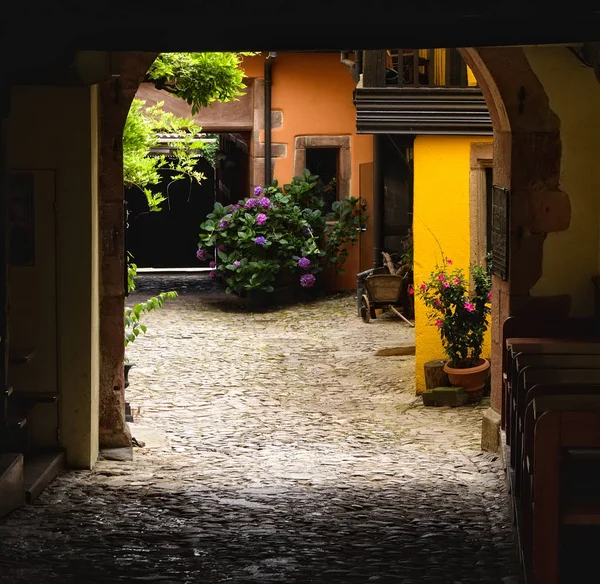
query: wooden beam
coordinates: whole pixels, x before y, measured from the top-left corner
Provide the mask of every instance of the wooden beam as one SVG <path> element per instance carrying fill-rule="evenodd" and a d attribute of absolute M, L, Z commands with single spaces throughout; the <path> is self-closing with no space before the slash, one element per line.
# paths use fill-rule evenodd
<path fill-rule="evenodd" d="M 386 67 L 386 54 L 385 50 L 375 50 L 373 51 L 365 51 L 363 58 L 363 87 L 385 87 Z"/>

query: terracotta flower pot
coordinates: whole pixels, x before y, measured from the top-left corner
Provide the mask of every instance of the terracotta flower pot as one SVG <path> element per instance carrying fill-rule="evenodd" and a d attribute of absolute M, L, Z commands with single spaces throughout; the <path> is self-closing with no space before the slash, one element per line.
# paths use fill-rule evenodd
<path fill-rule="evenodd" d="M 486 382 L 490 367 L 490 363 L 485 359 L 481 359 L 481 363 L 475 367 L 467 368 L 456 368 L 450 367 L 447 362 L 444 366 L 444 370 L 447 374 L 452 385 L 459 387 L 463 387 L 467 392 L 472 392 L 482 390 Z"/>

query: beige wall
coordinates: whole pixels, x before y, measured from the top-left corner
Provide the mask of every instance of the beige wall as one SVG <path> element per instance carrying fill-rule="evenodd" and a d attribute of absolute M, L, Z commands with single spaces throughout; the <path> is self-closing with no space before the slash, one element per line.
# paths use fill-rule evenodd
<path fill-rule="evenodd" d="M 544 244 L 543 275 L 532 291 L 533 295 L 569 294 L 572 299 L 571 315 L 576 316 L 590 315 L 593 311 L 593 290 L 590 278 L 600 272 L 599 234 L 600 166 L 597 159 L 600 148 L 600 85 L 596 80 L 592 69 L 583 65 L 566 47 L 537 47 L 524 49 L 528 61 L 548 94 L 550 107 L 560 119 L 560 134 L 562 145 L 562 156 L 560 174 L 560 188 L 569 196 L 571 207 L 571 221 L 568 231 L 548 234 Z"/>
<path fill-rule="evenodd" d="M 61 445 L 66 449 L 68 464 L 76 468 L 89 468 L 96 462 L 98 451 L 98 369 L 99 353 L 98 330 L 98 268 L 97 179 L 97 100 L 95 87 L 40 87 L 30 86 L 13 88 L 9 132 L 10 169 L 50 169 L 56 172 L 56 225 L 57 367 Z M 37 288 L 28 287 L 10 292 L 24 296 L 32 303 L 47 301 Z"/>

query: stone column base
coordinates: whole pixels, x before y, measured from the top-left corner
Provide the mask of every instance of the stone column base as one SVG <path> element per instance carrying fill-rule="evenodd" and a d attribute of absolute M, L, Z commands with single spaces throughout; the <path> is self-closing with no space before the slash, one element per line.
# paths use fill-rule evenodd
<path fill-rule="evenodd" d="M 120 430 L 114 429 L 104 429 L 100 428 L 99 440 L 100 448 L 103 449 L 132 447 L 132 439 L 130 429 L 126 423 Z"/>
<path fill-rule="evenodd" d="M 482 450 L 496 453 L 500 451 L 500 432 L 501 418 L 500 414 L 491 408 L 489 408 L 483 413 L 482 426 L 482 433 L 481 444 Z"/>

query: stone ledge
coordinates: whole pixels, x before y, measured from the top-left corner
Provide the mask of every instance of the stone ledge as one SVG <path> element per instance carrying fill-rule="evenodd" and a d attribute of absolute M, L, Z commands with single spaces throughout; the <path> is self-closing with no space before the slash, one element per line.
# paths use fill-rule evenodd
<path fill-rule="evenodd" d="M 483 413 L 482 424 L 482 431 L 481 444 L 482 450 L 498 453 L 500 450 L 500 432 L 501 418 L 500 414 L 491 408 L 489 408 Z"/>

